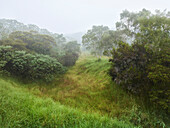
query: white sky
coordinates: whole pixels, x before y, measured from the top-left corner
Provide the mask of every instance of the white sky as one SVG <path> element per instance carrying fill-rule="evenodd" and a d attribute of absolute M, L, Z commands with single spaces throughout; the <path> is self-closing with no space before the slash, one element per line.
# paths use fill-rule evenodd
<path fill-rule="evenodd" d="M 166 9 L 170 12 L 170 0 L 0 0 L 0 19 L 4 18 L 9 19 L 15 19 L 26 24 L 34 24 L 39 26 L 39 27 L 48 29 L 50 31 L 58 33 L 73 33 L 83 31 L 85 31 L 90 28 L 94 25 L 105 25 L 111 27 L 109 28 L 114 28 L 115 22 L 119 20 L 119 15 L 122 11 L 126 9 L 130 11 L 139 11 L 145 8 L 152 11 L 158 9 L 162 10 Z"/>

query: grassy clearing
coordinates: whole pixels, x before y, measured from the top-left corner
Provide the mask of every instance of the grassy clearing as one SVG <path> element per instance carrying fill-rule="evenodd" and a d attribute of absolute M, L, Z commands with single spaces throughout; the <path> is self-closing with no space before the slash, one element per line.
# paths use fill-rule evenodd
<path fill-rule="evenodd" d="M 131 96 L 127 94 L 121 89 L 115 85 L 108 74 L 108 70 L 110 66 L 109 61 L 108 63 L 108 58 L 104 58 L 100 61 L 99 62 L 97 58 L 87 56 L 89 57 L 81 57 L 78 61 L 75 66 L 70 69 L 69 70 L 59 81 L 52 83 L 54 84 L 49 86 L 43 85 L 45 86 L 33 85 L 29 86 L 30 91 L 35 94 L 39 96 L 43 96 L 50 97 L 56 101 L 60 102 L 60 103 L 70 107 L 77 108 L 87 112 L 93 112 L 110 117 L 115 118 L 115 117 L 120 118 L 120 117 L 130 113 L 130 111 L 135 104 L 135 100 Z"/>
<path fill-rule="evenodd" d="M 49 127 L 73 127 L 73 123 L 75 125 L 74 127 L 113 127 L 118 127 L 115 125 L 120 124 L 117 126 L 124 127 L 131 127 L 130 125 L 126 125 L 123 123 L 112 119 L 119 119 L 119 121 L 132 122 L 135 126 L 142 127 L 148 127 L 153 128 L 158 127 L 162 128 L 166 127 L 165 123 L 164 123 L 160 113 L 160 117 L 151 113 L 145 109 L 144 105 L 140 106 L 135 102 L 141 100 L 135 98 L 131 95 L 124 91 L 112 81 L 110 76 L 108 74 L 108 70 L 110 67 L 110 63 L 108 62 L 108 58 L 102 58 L 100 62 L 96 57 L 88 56 L 81 56 L 77 62 L 75 66 L 71 67 L 65 75 L 58 78 L 52 83 L 47 84 L 41 83 L 34 83 L 24 84 L 19 82 L 15 79 L 11 78 L 7 80 L 10 85 L 11 90 L 18 90 L 15 92 L 19 93 L 26 103 L 25 102 L 25 107 L 32 111 L 31 112 L 31 116 L 27 114 L 30 111 L 23 112 L 23 115 L 21 114 L 21 118 L 26 113 L 26 117 L 29 118 L 27 122 L 33 123 L 36 122 L 34 127 L 40 127 L 38 126 Z M 9 97 L 9 106 L 15 104 Z M 18 108 L 14 108 L 12 112 L 8 107 L 5 111 L 9 109 L 11 113 L 15 112 Z M 19 101 L 17 105 L 20 106 L 20 96 L 17 97 Z M 13 121 L 7 117 L 6 117 L 7 122 Z M 39 103 L 40 108 L 36 107 Z M 45 126 L 42 125 L 44 121 L 45 122 Z M 17 110 L 20 114 L 22 111 Z M 33 103 L 30 99 L 34 99 Z M 31 109 L 29 107 L 29 103 L 31 105 Z M 4 97 L 6 92 L 4 90 Z M 20 123 L 20 118 L 18 119 Z M 13 94 L 10 95 L 13 97 Z M 110 125 L 110 121 L 112 122 Z M 27 98 L 32 97 L 34 98 Z M 89 115 L 92 114 L 92 116 Z M 101 126 L 99 124 L 100 122 Z"/>
<path fill-rule="evenodd" d="M 121 128 L 130 127 L 134 127 L 131 125 L 115 119 L 114 120 L 110 118 L 104 116 L 102 117 L 97 114 L 87 114 L 75 109 L 69 108 L 71 107 L 66 107 L 60 104 L 55 102 L 49 98 L 39 98 L 35 97 L 35 95 L 29 93 L 27 89 L 19 87 L 21 85 L 13 84 L 13 85 L 10 83 L 0 79 L 0 127 L 3 128 L 110 128 L 123 127 Z"/>
<path fill-rule="evenodd" d="M 129 121 L 137 126 L 144 127 L 163 127 L 166 125 L 162 119 L 161 114 L 159 117 L 148 110 L 143 103 L 140 98 L 138 99 L 129 94 L 122 89 L 113 82 L 108 74 L 108 69 L 110 68 L 110 64 L 107 57 L 103 57 L 100 62 L 96 57 L 88 56 L 81 56 L 77 62 L 76 65 L 69 69 L 67 73 L 59 79 L 48 85 L 38 84 L 40 85 L 32 84 L 27 86 L 32 93 L 38 96 L 43 97 L 50 97 L 55 101 L 59 102 L 64 105 L 73 108 L 78 109 L 87 113 L 93 113 L 97 114 L 111 118 L 117 118 L 120 120 Z M 138 104 L 140 101 L 140 105 Z"/>

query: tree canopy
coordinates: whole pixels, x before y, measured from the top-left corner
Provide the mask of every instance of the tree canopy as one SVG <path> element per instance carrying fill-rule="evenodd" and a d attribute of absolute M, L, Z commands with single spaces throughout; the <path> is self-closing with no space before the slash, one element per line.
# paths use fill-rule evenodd
<path fill-rule="evenodd" d="M 104 51 L 103 45 L 104 45 L 102 41 L 101 40 L 105 32 L 109 31 L 109 28 L 106 26 L 100 25 L 102 26 L 93 26 L 92 29 L 88 30 L 88 32 L 82 37 L 82 41 L 83 45 L 85 45 L 87 49 L 89 49 L 91 52 L 92 53 L 96 55 L 102 55 Z"/>

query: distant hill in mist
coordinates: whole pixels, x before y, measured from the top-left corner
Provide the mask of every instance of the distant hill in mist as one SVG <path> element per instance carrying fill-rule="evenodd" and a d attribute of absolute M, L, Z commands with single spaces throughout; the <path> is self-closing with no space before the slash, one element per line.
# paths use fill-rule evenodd
<path fill-rule="evenodd" d="M 84 32 L 76 32 L 78 33 L 65 34 L 64 35 L 66 39 L 71 41 L 75 40 L 79 43 L 81 44 L 82 40 L 82 36 L 86 33 Z"/>
<path fill-rule="evenodd" d="M 63 42 L 67 42 L 66 41 L 65 37 L 63 37 L 63 34 L 53 33 L 47 30 L 48 29 L 43 29 L 37 26 L 38 25 L 31 24 L 27 24 L 27 25 L 23 23 L 16 21 L 18 20 L 10 19 L 0 19 L 0 39 L 2 39 L 4 37 L 9 37 L 7 36 L 13 32 L 18 31 L 28 31 L 26 32 L 34 31 L 40 34 L 44 34 L 48 35 L 52 37 L 56 40 L 57 43 Z"/>

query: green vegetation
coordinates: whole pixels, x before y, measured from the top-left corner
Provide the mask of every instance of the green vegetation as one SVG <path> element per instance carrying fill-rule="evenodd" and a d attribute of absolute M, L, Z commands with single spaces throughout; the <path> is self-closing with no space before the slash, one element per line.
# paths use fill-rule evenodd
<path fill-rule="evenodd" d="M 170 85 L 169 87 L 170 81 L 170 42 L 170 19 L 166 15 L 166 13 L 161 13 L 159 16 L 158 14 L 154 15 L 147 13 L 149 17 L 144 17 L 137 19 L 137 26 L 132 30 L 128 31 L 132 33 L 137 28 L 138 32 L 132 34 L 136 37 L 131 45 L 127 43 L 122 43 L 122 42 L 118 44 L 117 48 L 113 49 L 112 54 L 113 58 L 109 61 L 112 61 L 112 67 L 110 73 L 112 77 L 116 83 L 123 86 L 128 90 L 139 95 L 152 103 L 159 109 L 164 110 L 168 113 L 170 112 Z M 133 25 L 135 21 L 133 22 L 131 21 Z"/>
<path fill-rule="evenodd" d="M 100 25 L 102 26 L 93 26 L 92 29 L 88 30 L 86 34 L 82 37 L 82 42 L 84 46 L 88 50 L 89 50 L 91 54 L 98 56 L 107 55 L 111 55 L 110 53 L 110 49 L 111 51 L 113 46 L 114 48 L 119 40 L 124 41 L 125 39 L 125 37 L 124 37 L 122 32 L 118 30 L 114 31 L 112 30 L 108 30 L 110 29 L 106 26 Z"/>
<path fill-rule="evenodd" d="M 60 63 L 64 65 L 65 66 L 73 66 L 76 62 L 78 59 L 80 51 L 80 44 L 77 43 L 77 41 L 72 41 L 68 42 L 67 44 L 65 44 L 63 49 L 65 50 L 65 54 L 59 57 L 59 59 Z"/>
<path fill-rule="evenodd" d="M 36 128 L 45 128 L 64 127 L 71 128 L 80 127 L 87 128 L 91 127 L 96 128 L 111 128 L 116 127 L 114 128 L 123 127 L 133 127 L 133 125 L 125 123 L 122 121 L 114 120 L 107 117 L 101 116 L 97 114 L 87 114 L 76 109 L 71 109 L 73 108 L 63 106 L 58 103 L 56 103 L 50 99 L 42 98 L 38 98 L 31 94 L 25 89 L 19 85 L 17 85 L 14 83 L 5 82 L 5 81 L 1 79 L 0 82 L 0 103 L 1 101 L 0 108 L 0 127 L 3 128 L 23 128 L 27 127 Z"/>
<path fill-rule="evenodd" d="M 17 31 L 9 34 L 5 39 L 1 40 L 0 41 L 0 69 L 1 74 L 10 74 L 14 76 L 18 76 L 24 79 L 35 81 L 36 80 L 43 80 L 47 82 L 48 82 L 52 81 L 54 77 L 59 77 L 55 75 L 60 75 L 64 73 L 66 69 L 66 68 L 62 66 L 73 66 L 78 58 L 79 57 L 80 49 L 80 45 L 75 41 L 69 42 L 64 44 L 60 44 L 64 42 L 61 42 L 57 44 L 56 39 L 48 35 L 40 34 L 37 32 L 33 31 L 27 32 Z"/>
<path fill-rule="evenodd" d="M 82 42 L 85 47 L 86 45 L 86 48 L 90 50 L 92 54 L 97 55 L 98 55 L 102 56 L 105 49 L 104 48 L 106 45 L 100 40 L 104 37 L 103 36 L 104 33 L 109 31 L 109 28 L 106 26 L 100 25 L 102 26 L 93 26 L 91 30 L 87 30 L 89 31 L 82 37 Z"/>
<path fill-rule="evenodd" d="M 68 72 L 58 81 L 54 82 L 53 85 L 49 86 L 48 87 L 44 85 L 40 86 L 32 85 L 31 87 L 29 84 L 28 88 L 34 92 L 34 90 L 38 90 L 42 91 L 36 95 L 45 95 L 52 98 L 56 101 L 58 101 L 63 104 L 80 109 L 87 112 L 94 112 L 99 113 L 103 115 L 107 115 L 114 118 L 115 116 L 120 118 L 121 114 L 128 113 L 131 108 L 135 103 L 132 97 L 125 93 L 122 89 L 117 87 L 112 81 L 111 78 L 108 73 L 108 68 L 109 70 L 110 65 L 108 61 L 108 58 L 103 59 L 99 61 L 94 57 L 86 56 L 88 57 L 81 57 L 78 61 L 74 67 L 70 68 Z"/>
<path fill-rule="evenodd" d="M 40 80 L 51 81 L 54 77 L 55 76 L 64 73 L 64 68 L 56 59 L 52 58 L 47 55 L 33 54 L 26 53 L 25 51 L 13 51 L 11 46 L 0 46 L 0 59 L 1 67 L 2 72 L 6 71 L 12 75 L 21 77 L 23 79 L 32 80 L 32 81 L 36 80 Z"/>
<path fill-rule="evenodd" d="M 26 25 L 22 23 L 15 20 L 7 19 L 0 19 L 0 39 L 7 39 L 11 33 L 18 31 L 25 32 L 32 32 L 38 34 L 38 33 L 43 35 L 47 35 L 54 38 L 56 43 L 59 45 L 60 45 L 65 42 L 66 42 L 66 40 L 64 36 L 63 38 L 63 34 L 52 33 L 50 32 L 46 29 L 42 29 L 37 26 L 33 24 L 30 24 Z"/>
<path fill-rule="evenodd" d="M 142 103 L 139 98 L 135 98 L 130 94 L 128 94 L 122 89 L 114 83 L 108 73 L 108 70 L 111 66 L 106 57 L 99 60 L 95 57 L 89 56 L 82 56 L 78 61 L 75 66 L 71 67 L 67 73 L 63 75 L 60 79 L 56 79 L 53 83 L 48 84 L 42 83 L 36 83 L 24 84 L 15 80 L 10 79 L 7 84 L 11 84 L 12 88 L 19 89 L 22 94 L 28 93 L 26 94 L 33 96 L 37 99 L 42 100 L 42 102 L 47 99 L 51 99 L 52 102 L 59 103 L 63 105 L 71 111 L 79 111 L 80 115 L 87 112 L 87 115 L 95 115 L 98 117 L 106 118 L 110 120 L 114 119 L 115 120 L 123 121 L 127 125 L 122 125 L 119 121 L 120 127 L 130 127 L 128 122 L 131 122 L 134 126 L 139 127 L 162 127 L 168 125 L 161 119 L 163 119 L 162 115 L 158 116 L 148 111 Z M 48 108 L 43 111 L 48 110 L 52 112 L 54 108 Z M 34 111 L 38 112 L 42 110 L 37 107 Z M 40 116 L 37 116 L 36 120 L 39 120 Z M 93 118 L 89 116 L 89 120 L 93 120 Z M 32 105 L 37 104 L 34 101 Z M 46 106 L 49 103 L 44 102 Z M 34 121 L 30 116 L 30 120 Z M 50 119 L 52 118 L 46 116 Z M 81 127 L 86 127 L 85 125 Z"/>
<path fill-rule="evenodd" d="M 13 20 L 0 20 L 0 45 L 7 46 L 12 46 L 13 49 L 17 51 L 25 51 L 32 54 L 38 54 L 49 55 L 49 56 L 54 58 L 58 61 L 64 66 L 73 66 L 78 58 L 79 57 L 80 49 L 80 45 L 76 42 L 78 41 L 69 41 L 67 42 L 65 38 L 64 38 L 62 34 L 61 35 L 54 33 L 54 34 L 47 31 L 48 30 L 41 29 L 36 26 L 33 25 L 23 26 L 23 24 Z M 13 26 L 14 27 L 9 27 L 9 26 Z M 22 30 L 23 31 L 18 31 L 18 30 Z"/>
<path fill-rule="evenodd" d="M 155 128 L 159 127 L 163 128 L 170 127 L 169 123 L 170 121 L 169 115 L 170 111 L 170 48 L 170 12 L 156 10 L 154 14 L 148 10 L 144 9 L 142 11 L 136 12 L 131 12 L 124 10 L 120 15 L 120 21 L 116 23 L 116 30 L 111 30 L 106 26 L 93 26 L 82 38 L 82 43 L 86 48 L 86 52 L 89 52 L 95 56 L 82 53 L 80 58 L 80 45 L 75 41 L 66 41 L 62 34 L 52 33 L 45 29 L 41 29 L 35 25 L 25 25 L 16 21 L 10 20 L 0 20 L 0 88 L 0 127 L 5 128 L 12 127 L 50 128 L 62 127 L 71 128 L 78 127 L 87 128 L 107 128 L 122 127 Z"/>

